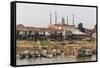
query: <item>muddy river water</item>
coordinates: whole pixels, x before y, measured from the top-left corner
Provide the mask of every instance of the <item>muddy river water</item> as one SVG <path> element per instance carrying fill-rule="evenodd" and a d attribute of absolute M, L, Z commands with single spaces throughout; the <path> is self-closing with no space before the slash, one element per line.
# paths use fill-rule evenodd
<path fill-rule="evenodd" d="M 93 55 L 88 57 L 84 57 L 74 58 L 68 57 L 64 55 L 51 58 L 42 58 L 44 57 L 38 58 L 33 58 L 27 59 L 29 58 L 21 59 L 18 57 L 16 59 L 16 64 L 19 65 L 24 65 L 35 64 L 39 64 L 52 63 L 56 63 L 69 62 L 73 62 L 86 61 L 95 61 L 96 59 L 96 55 L 95 54 Z"/>

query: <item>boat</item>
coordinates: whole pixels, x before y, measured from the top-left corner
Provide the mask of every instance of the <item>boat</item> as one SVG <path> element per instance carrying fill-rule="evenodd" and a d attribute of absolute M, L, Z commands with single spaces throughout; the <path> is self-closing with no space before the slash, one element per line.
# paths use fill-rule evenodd
<path fill-rule="evenodd" d="M 45 53 L 47 54 L 41 54 L 42 57 L 48 58 L 52 58 L 53 56 L 53 54 L 49 52 Z"/>
<path fill-rule="evenodd" d="M 81 57 L 92 56 L 92 50 L 90 49 L 84 48 L 80 48 L 82 49 L 79 49 L 78 57 Z"/>
<path fill-rule="evenodd" d="M 33 55 L 28 51 L 24 51 L 20 53 L 20 57 L 21 59 L 28 58 L 33 58 Z"/>
<path fill-rule="evenodd" d="M 36 58 L 37 57 L 41 57 L 41 53 L 37 51 L 36 53 L 35 51 L 34 57 Z"/>

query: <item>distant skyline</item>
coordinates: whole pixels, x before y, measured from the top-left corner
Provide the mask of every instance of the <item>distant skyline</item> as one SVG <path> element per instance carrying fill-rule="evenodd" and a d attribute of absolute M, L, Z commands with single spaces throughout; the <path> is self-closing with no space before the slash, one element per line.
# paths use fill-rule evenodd
<path fill-rule="evenodd" d="M 72 25 L 73 23 L 73 16 L 71 15 L 74 15 L 74 23 L 76 26 L 77 27 L 79 23 L 83 23 L 83 27 L 86 28 L 94 28 L 94 26 L 96 23 L 96 8 L 92 7 L 84 7 L 68 6 L 64 6 L 54 5 L 50 5 L 34 4 L 18 3 L 17 4 L 17 14 L 16 12 L 17 20 L 16 18 L 17 24 L 24 24 L 26 26 L 41 27 L 47 27 L 50 23 L 50 14 L 51 12 L 52 22 L 54 25 L 55 21 L 55 11 L 57 15 L 57 23 L 63 23 L 61 22 L 62 16 L 65 20 L 66 25 L 67 23 L 67 15 L 68 17 L 68 24 Z"/>

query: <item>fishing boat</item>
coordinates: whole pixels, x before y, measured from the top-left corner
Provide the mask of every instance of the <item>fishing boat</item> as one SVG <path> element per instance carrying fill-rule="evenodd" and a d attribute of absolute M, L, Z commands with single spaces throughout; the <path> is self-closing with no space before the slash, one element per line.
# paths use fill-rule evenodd
<path fill-rule="evenodd" d="M 20 53 L 20 57 L 21 59 L 28 58 L 33 58 L 33 55 L 28 51 L 24 51 Z"/>
<path fill-rule="evenodd" d="M 41 53 L 37 51 L 36 51 L 34 55 L 35 59 L 37 57 L 41 57 Z"/>
<path fill-rule="evenodd" d="M 48 52 L 44 54 L 41 54 L 42 57 L 48 58 L 52 58 L 53 57 L 53 53 Z"/>
<path fill-rule="evenodd" d="M 92 50 L 90 49 L 83 48 L 79 49 L 79 52 L 78 57 L 81 57 L 92 56 Z"/>

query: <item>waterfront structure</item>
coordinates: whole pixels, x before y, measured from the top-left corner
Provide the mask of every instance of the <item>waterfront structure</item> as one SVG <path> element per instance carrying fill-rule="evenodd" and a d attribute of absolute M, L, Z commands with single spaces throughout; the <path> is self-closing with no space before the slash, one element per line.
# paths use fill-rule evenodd
<path fill-rule="evenodd" d="M 66 39 L 79 39 L 86 38 L 88 35 L 85 33 L 81 32 L 77 29 L 76 28 L 72 28 L 72 26 L 70 27 L 67 25 L 66 27 L 68 28 L 65 28 L 62 26 L 64 29 L 59 29 L 47 28 L 43 28 L 31 27 L 27 27 L 21 24 L 20 24 L 16 26 L 16 38 L 19 39 L 29 39 L 27 40 L 31 39 L 35 39 L 33 40 L 41 39 L 39 40 L 44 39 L 48 39 L 46 38 L 51 39 L 61 40 Z M 62 24 L 58 24 L 56 25 L 60 25 Z"/>
<path fill-rule="evenodd" d="M 41 40 L 45 39 L 60 40 L 75 39 L 82 39 L 87 37 L 88 35 L 85 33 L 81 32 L 75 27 L 74 20 L 74 15 L 72 15 L 73 19 L 72 18 L 73 24 L 72 25 L 68 24 L 68 15 L 67 18 L 67 23 L 65 23 L 65 19 L 63 16 L 61 19 L 61 23 L 58 23 L 57 20 L 57 12 L 55 12 L 55 23 L 52 22 L 52 15 L 50 12 L 50 22 L 48 23 L 50 23 L 47 28 L 41 27 L 31 27 L 25 26 L 22 24 L 20 24 L 16 25 L 16 38 L 19 39 L 35 40 L 39 40 L 37 39 Z"/>

